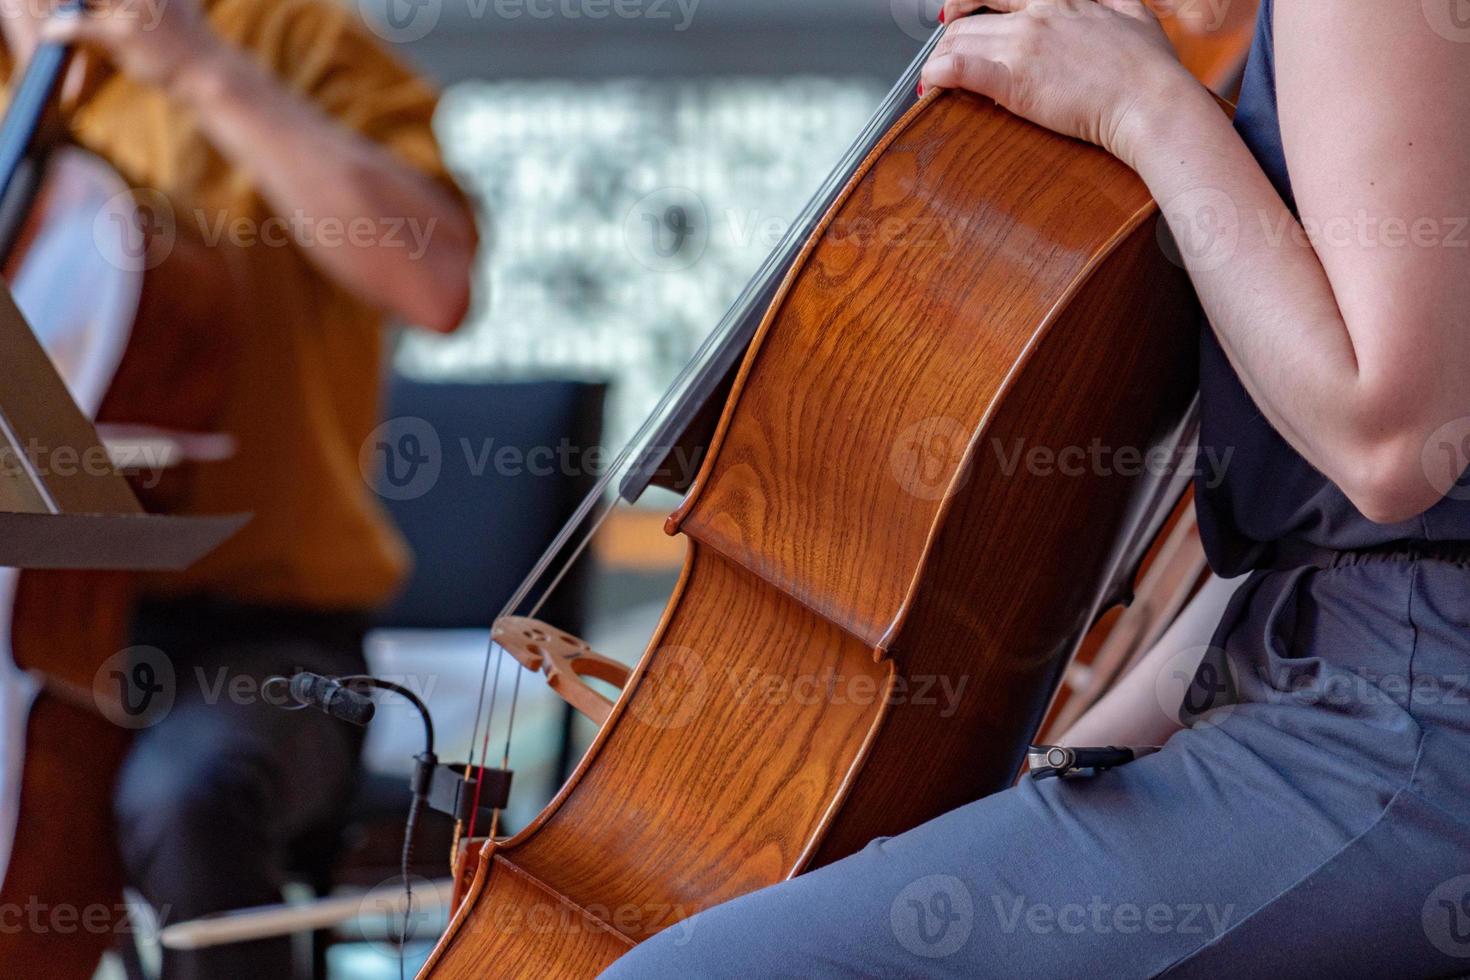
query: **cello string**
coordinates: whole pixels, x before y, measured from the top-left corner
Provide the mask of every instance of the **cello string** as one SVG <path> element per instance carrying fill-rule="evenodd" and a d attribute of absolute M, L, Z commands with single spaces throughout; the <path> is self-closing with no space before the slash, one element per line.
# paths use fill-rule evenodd
<path fill-rule="evenodd" d="M 474 772 L 475 785 L 469 822 L 466 834 L 468 839 L 473 840 L 481 789 L 484 781 L 483 762 L 488 756 L 488 747 L 493 726 L 493 719 L 498 696 L 498 689 L 501 669 L 506 653 L 503 646 L 493 640 L 493 627 L 491 645 L 494 649 L 495 669 L 483 739 L 483 743 L 478 757 L 481 761 L 479 765 L 475 764 L 475 742 L 479 737 L 479 712 L 484 708 L 483 691 L 478 705 L 475 726 L 472 730 L 472 737 L 469 755 L 465 769 L 465 779 L 469 780 Z"/>
<path fill-rule="evenodd" d="M 523 602 L 609 485 L 621 475 L 626 461 L 664 417 L 666 411 L 697 368 L 707 360 L 707 354 L 725 338 L 734 326 L 745 320 L 755 299 L 765 292 L 778 268 L 784 271 L 794 253 L 804 246 L 812 225 L 827 210 L 829 197 L 844 185 L 878 137 L 890 127 L 895 110 L 909 99 L 913 83 L 941 34 L 937 31 L 885 98 L 867 124 L 775 249 L 770 253 L 715 330 L 711 332 L 657 404 L 653 412 L 629 442 L 525 580 L 502 614 L 508 614 Z M 586 545 L 585 538 L 569 560 L 579 557 Z M 565 573 L 565 568 L 545 591 L 552 591 Z M 591 527 L 594 534 L 606 518 L 605 514 Z M 534 607 L 538 609 L 547 600 L 544 594 Z"/>
<path fill-rule="evenodd" d="M 703 341 L 642 424 L 562 528 L 496 618 L 513 615 L 534 590 L 622 473 L 635 451 L 641 449 L 685 393 L 694 376 L 721 344 L 753 314 L 753 306 L 805 245 L 810 233 L 866 155 L 914 96 L 913 90 L 923 65 L 945 31 L 942 26 L 936 30 L 883 101 L 777 246 L 772 250 L 712 332 Z M 465 777 L 478 768 L 483 774 L 498 691 L 499 664 L 505 652 L 492 638 L 484 659 L 471 742 L 471 755 Z M 618 505 L 614 499 L 592 523 L 552 580 L 545 587 L 528 615 L 535 616 Z M 489 686 L 490 703 L 487 711 L 485 698 L 491 658 L 496 660 L 496 682 Z M 507 733 L 508 744 L 519 686 L 518 674 Z M 481 742 L 477 765 L 474 743 Z M 479 735 L 483 716 L 485 727 L 482 743 Z"/>
<path fill-rule="evenodd" d="M 749 316 L 752 303 L 765 291 L 778 268 L 785 268 L 793 251 L 805 245 L 805 238 L 818 213 L 824 213 L 831 197 L 845 182 L 876 140 L 880 129 L 886 131 L 897 109 L 910 98 L 914 80 L 942 32 L 937 31 L 897 83 L 891 89 L 876 112 L 779 245 L 773 250 L 715 330 L 707 337 L 646 420 L 566 524 L 502 610 L 501 616 L 512 614 L 523 603 L 624 468 L 634 449 L 641 447 L 712 350 Z M 611 505 L 590 529 L 555 579 L 547 586 L 534 608 L 537 612 L 611 513 Z M 472 747 L 478 738 L 491 650 L 487 650 L 472 737 Z"/>
<path fill-rule="evenodd" d="M 764 292 L 778 267 L 784 271 L 794 251 L 803 247 L 816 218 L 828 210 L 828 198 L 845 183 L 880 135 L 891 127 L 896 111 L 912 98 L 911 91 L 925 61 L 943 33 L 936 31 L 886 97 L 783 239 L 768 257 L 717 328 L 707 338 L 655 408 L 654 412 L 620 453 L 601 482 L 588 497 L 580 511 L 563 530 L 573 533 L 612 481 L 622 475 L 623 465 L 635 449 L 640 449 L 648 430 L 663 419 L 664 410 L 693 371 L 706 360 L 705 354 L 728 333 L 733 321 L 742 322 L 755 298 Z M 615 501 L 597 518 L 527 615 L 534 617 L 615 509 Z M 571 536 L 563 533 L 546 552 L 508 605 L 507 612 L 521 605 Z"/>

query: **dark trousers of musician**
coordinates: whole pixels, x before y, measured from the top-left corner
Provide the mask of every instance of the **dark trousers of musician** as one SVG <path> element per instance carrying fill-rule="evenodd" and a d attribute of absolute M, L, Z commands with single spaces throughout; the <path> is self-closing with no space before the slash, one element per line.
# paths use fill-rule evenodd
<path fill-rule="evenodd" d="M 283 882 L 292 874 L 306 876 L 313 866 L 327 865 L 353 785 L 361 746 L 361 731 L 313 710 L 283 710 L 261 686 L 266 677 L 306 670 L 337 676 L 362 672 L 366 615 L 240 605 L 206 598 L 145 603 L 137 612 L 133 642 L 161 652 L 172 673 L 172 704 L 137 736 L 118 780 L 115 809 L 121 854 L 132 886 L 153 906 L 165 925 L 221 911 L 281 902 Z M 293 976 L 291 941 L 280 939 L 187 952 L 164 951 L 164 980 L 282 977 Z"/>

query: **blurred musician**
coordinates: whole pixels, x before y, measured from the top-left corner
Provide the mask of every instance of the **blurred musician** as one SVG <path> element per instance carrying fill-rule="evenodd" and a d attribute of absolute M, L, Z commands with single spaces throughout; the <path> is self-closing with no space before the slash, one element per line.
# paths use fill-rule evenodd
<path fill-rule="evenodd" d="M 66 84 L 73 138 L 114 165 L 185 236 L 218 250 L 232 297 L 200 331 L 238 327 L 236 367 L 224 397 L 223 430 L 237 442 L 235 454 L 190 474 L 183 510 L 203 513 L 254 512 L 244 531 L 189 572 L 147 582 L 134 641 L 163 650 L 172 667 L 175 699 L 169 711 L 139 733 L 115 793 L 120 849 L 131 881 L 168 921 L 277 901 L 287 849 L 304 833 L 331 826 L 349 792 L 358 752 L 357 736 L 318 712 L 280 712 L 261 699 L 258 681 L 269 674 L 305 669 L 340 675 L 362 669 L 361 638 L 368 613 L 394 591 L 408 559 L 359 472 L 359 450 L 376 423 L 386 318 L 438 331 L 453 330 L 466 312 L 475 235 L 469 211 L 444 169 L 430 125 L 437 94 L 382 49 L 343 6 L 323 0 L 180 0 L 153 5 L 100 5 L 84 18 L 49 18 L 42 3 L 6 6 L 3 27 L 12 79 L 41 40 L 77 41 L 84 51 Z M 164 958 L 166 977 L 278 977 L 291 973 L 289 943 L 281 940 Z"/>

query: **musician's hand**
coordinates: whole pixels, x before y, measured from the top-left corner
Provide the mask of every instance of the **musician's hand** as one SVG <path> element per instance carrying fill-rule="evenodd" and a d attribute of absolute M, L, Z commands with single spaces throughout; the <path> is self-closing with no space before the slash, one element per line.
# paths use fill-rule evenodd
<path fill-rule="evenodd" d="M 1148 112 L 1165 108 L 1183 85 L 1197 85 L 1180 64 L 1152 11 L 1136 0 L 951 0 L 943 7 L 947 30 L 922 73 L 924 87 L 963 88 L 990 97 L 1007 109 L 1052 130 L 1098 144 L 1126 161 L 1131 161 L 1133 135 Z M 998 13 L 964 16 L 982 7 Z"/>
<path fill-rule="evenodd" d="M 225 45 L 208 26 L 195 0 L 164 0 L 158 3 L 148 3 L 141 0 L 105 0 L 100 3 L 88 3 L 88 13 L 82 16 L 59 13 L 49 18 L 40 29 L 43 40 L 80 44 L 98 49 L 107 55 L 122 72 L 137 80 L 168 88 L 178 84 L 191 66 L 205 62 L 224 51 Z"/>

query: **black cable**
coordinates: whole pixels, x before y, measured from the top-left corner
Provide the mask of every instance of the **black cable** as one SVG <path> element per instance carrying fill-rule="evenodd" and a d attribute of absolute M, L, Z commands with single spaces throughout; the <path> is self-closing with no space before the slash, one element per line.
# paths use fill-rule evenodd
<path fill-rule="evenodd" d="M 413 910 L 413 898 L 410 874 L 416 825 L 426 799 L 432 774 L 437 765 L 434 749 L 435 736 L 431 715 L 426 705 L 416 694 L 404 686 L 368 675 L 352 675 L 338 679 L 346 686 L 358 685 L 392 692 L 408 700 L 418 711 L 423 724 L 425 736 L 425 751 L 416 758 L 416 767 L 412 787 L 413 793 L 405 825 L 400 868 L 405 897 L 403 919 L 399 940 L 399 968 L 400 980 L 406 980 L 406 948 Z"/>
<path fill-rule="evenodd" d="M 399 968 L 400 980 L 406 980 L 405 971 L 406 945 L 411 922 L 413 898 L 410 875 L 415 829 L 424 800 L 423 795 L 415 794 L 412 799 L 407 818 L 401 856 L 401 874 L 404 882 L 405 902 L 403 921 L 399 939 Z"/>
<path fill-rule="evenodd" d="M 433 755 L 435 738 L 431 715 L 426 705 L 416 694 L 404 686 L 368 675 L 349 675 L 338 679 L 340 683 L 348 686 L 359 685 L 388 691 L 395 693 L 409 701 L 419 712 L 425 733 L 425 752 Z"/>

